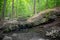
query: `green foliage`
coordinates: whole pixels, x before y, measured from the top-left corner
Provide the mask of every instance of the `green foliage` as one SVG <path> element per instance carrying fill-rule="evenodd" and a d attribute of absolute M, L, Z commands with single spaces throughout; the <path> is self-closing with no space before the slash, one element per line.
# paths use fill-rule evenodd
<path fill-rule="evenodd" d="M 12 0 L 6 0 L 7 1 L 6 4 L 5 17 L 13 18 L 11 17 L 14 16 L 16 18 L 21 17 L 28 18 L 34 15 L 33 11 L 34 13 L 34 0 L 14 0 L 14 13 L 12 13 Z M 52 8 L 56 6 L 60 6 L 60 0 L 36 0 L 36 9 L 37 13 L 41 11 L 46 9 L 48 6 L 48 8 Z M 0 17 L 2 13 L 1 14 L 2 8 L 4 3 L 3 2 L 4 0 L 0 0 Z"/>
<path fill-rule="evenodd" d="M 0 18 L 2 14 L 1 13 L 3 5 L 3 0 L 0 0 Z"/>

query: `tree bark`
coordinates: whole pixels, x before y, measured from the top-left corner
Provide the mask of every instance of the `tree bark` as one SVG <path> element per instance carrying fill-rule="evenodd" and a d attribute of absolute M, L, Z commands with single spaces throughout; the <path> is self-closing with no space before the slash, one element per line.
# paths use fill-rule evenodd
<path fill-rule="evenodd" d="M 36 14 L 36 0 L 34 0 L 34 14 Z"/>
<path fill-rule="evenodd" d="M 6 0 L 4 0 L 4 2 L 2 10 L 2 17 L 4 20 L 4 15 L 6 7 Z"/>
<path fill-rule="evenodd" d="M 12 0 L 12 17 L 13 19 L 14 11 L 14 0 Z"/>
<path fill-rule="evenodd" d="M 4 0 L 3 5 L 2 11 L 2 15 L 0 21 L 0 27 L 3 25 L 4 21 L 4 17 L 6 6 L 6 0 Z"/>

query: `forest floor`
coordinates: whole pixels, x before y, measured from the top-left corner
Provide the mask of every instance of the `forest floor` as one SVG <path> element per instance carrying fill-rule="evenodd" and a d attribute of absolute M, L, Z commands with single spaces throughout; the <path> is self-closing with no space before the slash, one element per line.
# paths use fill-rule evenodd
<path fill-rule="evenodd" d="M 54 21 L 54 22 L 43 25 L 42 25 L 28 29 L 21 29 L 20 31 L 16 31 L 8 33 L 8 35 L 6 34 L 3 39 L 4 40 L 60 40 L 57 38 L 52 38 L 48 36 L 47 38 L 45 34 L 46 34 L 46 31 L 50 31 L 51 33 L 52 30 L 56 31 L 56 30 L 60 30 L 59 27 L 60 29 L 59 24 L 60 22 L 58 21 Z M 56 27 L 53 25 L 56 25 L 58 22 L 58 26 Z M 44 28 L 42 27 L 40 26 L 44 26 Z M 54 27 L 51 28 L 52 25 Z M 58 29 L 56 29 L 56 28 L 57 28 Z M 53 33 L 52 32 L 52 34 L 53 34 Z"/>
<path fill-rule="evenodd" d="M 59 10 L 55 8 L 54 9 L 47 9 L 47 10 L 41 12 L 42 12 L 36 15 L 35 15 L 26 21 L 25 23 L 23 20 L 22 21 L 10 20 L 4 22 L 0 22 L 0 23 L 3 23 L 3 25 L 0 25 L 1 27 L 0 27 L 0 31 L 1 33 L 0 33 L 0 40 L 2 40 L 3 37 L 3 40 L 60 40 L 60 9 Z M 50 20 L 50 19 L 53 19 L 53 21 Z M 4 32 L 8 32 L 8 33 L 4 33 Z M 23 29 L 20 28 L 22 27 Z M 47 20 L 48 18 L 49 20 Z M 53 12 L 51 13 L 51 12 Z M 50 15 L 50 14 L 52 14 Z M 51 18 L 49 19 L 49 18 Z M 60 7 L 59 7 L 60 8 Z M 46 14 L 46 15 L 45 15 Z M 22 22 L 23 21 L 23 22 Z M 16 30 L 15 30 L 16 29 Z M 19 29 L 20 29 L 20 30 Z M 18 30 L 19 30 L 19 31 Z"/>

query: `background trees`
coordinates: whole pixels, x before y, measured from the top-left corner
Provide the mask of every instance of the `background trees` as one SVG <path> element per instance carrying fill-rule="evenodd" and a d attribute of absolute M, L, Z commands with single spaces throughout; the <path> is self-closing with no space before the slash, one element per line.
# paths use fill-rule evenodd
<path fill-rule="evenodd" d="M 52 8 L 58 6 L 60 6 L 59 2 L 60 4 L 60 0 L 56 1 L 58 0 L 1 0 L 0 3 L 0 16 L 4 17 L 3 16 L 10 18 L 13 18 L 11 17 L 16 18 L 21 17 L 28 18 L 32 16 L 36 13 L 40 13 L 39 12 L 46 9 L 47 8 Z"/>

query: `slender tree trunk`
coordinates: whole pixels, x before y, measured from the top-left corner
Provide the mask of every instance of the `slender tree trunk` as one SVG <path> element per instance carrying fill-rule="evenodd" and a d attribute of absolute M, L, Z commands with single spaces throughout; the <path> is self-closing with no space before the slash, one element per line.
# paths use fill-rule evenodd
<path fill-rule="evenodd" d="M 55 7 L 57 7 L 57 0 L 55 0 Z"/>
<path fill-rule="evenodd" d="M 13 19 L 14 11 L 14 0 L 12 0 L 12 17 Z"/>
<path fill-rule="evenodd" d="M 18 0 L 16 0 L 16 17 L 17 19 L 17 9 L 18 5 L 17 4 L 18 4 Z"/>
<path fill-rule="evenodd" d="M 2 18 L 4 19 L 5 10 L 6 6 L 6 0 L 4 0 L 4 2 L 2 10 Z"/>
<path fill-rule="evenodd" d="M 0 28 L 2 26 L 4 22 L 4 19 L 5 15 L 4 17 L 6 5 L 6 0 L 2 1 L 4 2 L 3 5 L 2 11 L 2 15 L 0 21 Z"/>
<path fill-rule="evenodd" d="M 38 13 L 42 10 L 40 9 L 41 7 L 40 3 L 41 5 L 40 1 L 42 0 L 38 0 L 38 4 L 39 8 L 38 7 L 39 11 L 36 13 Z"/>
<path fill-rule="evenodd" d="M 36 14 L 36 0 L 34 0 L 34 14 Z"/>
<path fill-rule="evenodd" d="M 48 9 L 48 0 L 46 0 L 46 9 Z"/>

